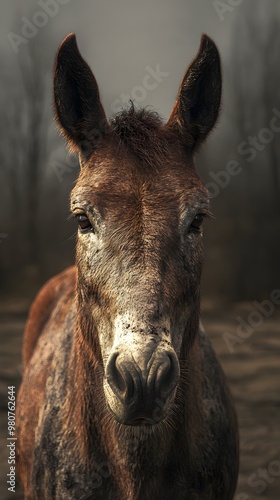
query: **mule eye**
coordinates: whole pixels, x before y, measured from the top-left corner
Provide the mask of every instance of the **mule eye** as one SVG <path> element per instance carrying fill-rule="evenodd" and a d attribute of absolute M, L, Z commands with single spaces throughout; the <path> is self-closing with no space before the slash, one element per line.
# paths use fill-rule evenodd
<path fill-rule="evenodd" d="M 194 232 L 199 232 L 201 228 L 204 218 L 204 214 L 197 214 L 194 218 L 191 224 L 190 229 L 191 230 L 196 231 Z"/>
<path fill-rule="evenodd" d="M 84 233 L 89 231 L 93 230 L 93 228 L 88 218 L 85 214 L 79 214 L 75 216 L 78 222 L 80 231 Z"/>

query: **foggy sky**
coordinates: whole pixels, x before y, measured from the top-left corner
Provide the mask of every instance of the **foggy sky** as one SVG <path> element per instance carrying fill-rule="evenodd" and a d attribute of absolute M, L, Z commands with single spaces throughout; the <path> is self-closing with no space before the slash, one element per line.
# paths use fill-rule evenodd
<path fill-rule="evenodd" d="M 92 68 L 99 85 L 104 105 L 108 114 L 112 114 L 112 103 L 124 93 L 129 95 L 135 86 L 140 86 L 147 72 L 145 67 L 155 68 L 158 64 L 161 70 L 170 74 L 153 90 L 149 91 L 140 104 L 144 106 L 151 105 L 167 119 L 174 102 L 180 82 L 188 65 L 197 52 L 201 35 L 204 31 L 215 40 L 220 49 L 222 57 L 226 55 L 230 42 L 230 25 L 233 21 L 237 9 L 242 9 L 242 4 L 231 12 L 226 12 L 224 21 L 220 20 L 211 0 L 143 0 L 139 1 L 123 0 L 70 0 L 64 5 L 60 5 L 58 15 L 49 18 L 48 24 L 40 29 L 50 33 L 54 46 L 58 46 L 62 39 L 70 32 L 75 32 L 81 52 Z M 32 22 L 32 16 L 42 8 L 37 1 L 27 0 L 6 1 L 0 4 L 1 50 L 6 56 L 7 70 L 16 63 L 16 55 L 7 37 L 8 33 L 12 31 L 20 35 L 24 24 L 22 17 L 26 17 Z M 25 50 L 25 44 L 19 45 L 19 51 Z M 43 4 L 48 0 L 41 0 Z"/>

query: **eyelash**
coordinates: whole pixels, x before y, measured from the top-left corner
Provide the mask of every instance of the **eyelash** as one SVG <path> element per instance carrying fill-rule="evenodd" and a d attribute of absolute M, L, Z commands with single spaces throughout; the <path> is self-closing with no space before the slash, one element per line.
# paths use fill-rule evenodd
<path fill-rule="evenodd" d="M 81 233 L 86 233 L 90 231 L 93 232 L 93 227 L 89 219 L 86 214 L 82 213 L 75 215 L 76 220 L 77 220 L 79 225 L 79 229 Z"/>
<path fill-rule="evenodd" d="M 70 214 L 68 219 L 73 219 L 73 218 L 77 220 L 79 226 L 79 230 L 81 233 L 94 232 L 94 229 L 90 220 L 88 216 L 83 212 L 78 212 L 80 213 L 72 213 Z"/>
<path fill-rule="evenodd" d="M 81 233 L 94 232 L 94 229 L 89 219 L 85 213 L 81 212 L 76 214 L 71 213 L 68 218 L 68 220 L 74 218 L 78 221 L 79 226 L 79 230 Z M 200 233 L 204 219 L 209 218 L 214 216 L 209 212 L 200 212 L 202 213 L 197 213 L 193 219 L 193 220 L 189 227 L 188 232 L 189 233 Z"/>
<path fill-rule="evenodd" d="M 205 219 L 210 217 L 213 215 L 209 212 L 198 212 L 194 217 L 189 227 L 188 232 L 189 233 L 195 233 L 199 234 L 201 232 L 203 223 Z"/>

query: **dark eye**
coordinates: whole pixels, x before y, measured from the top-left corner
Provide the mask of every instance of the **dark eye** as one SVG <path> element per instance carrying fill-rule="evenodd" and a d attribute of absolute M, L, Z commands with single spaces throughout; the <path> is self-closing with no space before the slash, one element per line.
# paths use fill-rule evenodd
<path fill-rule="evenodd" d="M 94 230 L 88 218 L 85 214 L 79 214 L 75 216 L 78 222 L 80 231 L 83 233 Z"/>
<path fill-rule="evenodd" d="M 194 218 L 192 222 L 190 227 L 190 231 L 199 232 L 202 226 L 203 221 L 205 216 L 203 215 L 205 214 L 197 214 Z"/>

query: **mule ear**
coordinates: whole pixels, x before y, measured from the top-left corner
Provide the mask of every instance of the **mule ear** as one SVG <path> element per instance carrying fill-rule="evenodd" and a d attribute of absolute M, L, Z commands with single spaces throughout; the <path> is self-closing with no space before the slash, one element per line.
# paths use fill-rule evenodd
<path fill-rule="evenodd" d="M 197 55 L 187 70 L 180 87 L 177 100 L 167 124 L 169 126 L 179 128 L 179 131 L 184 134 L 186 143 L 191 149 L 197 148 L 205 139 L 215 124 L 218 117 L 220 107 L 222 86 L 221 65 L 219 53 L 215 44 L 205 33 L 201 38 L 200 46 Z"/>
<path fill-rule="evenodd" d="M 69 143 L 72 150 L 80 152 L 85 159 L 89 158 L 97 144 L 105 133 L 109 126 L 100 99 L 97 83 L 91 70 L 80 54 L 74 34 L 69 34 L 63 41 L 58 50 L 56 58 L 54 74 L 54 105 L 56 118 L 62 131 Z"/>

